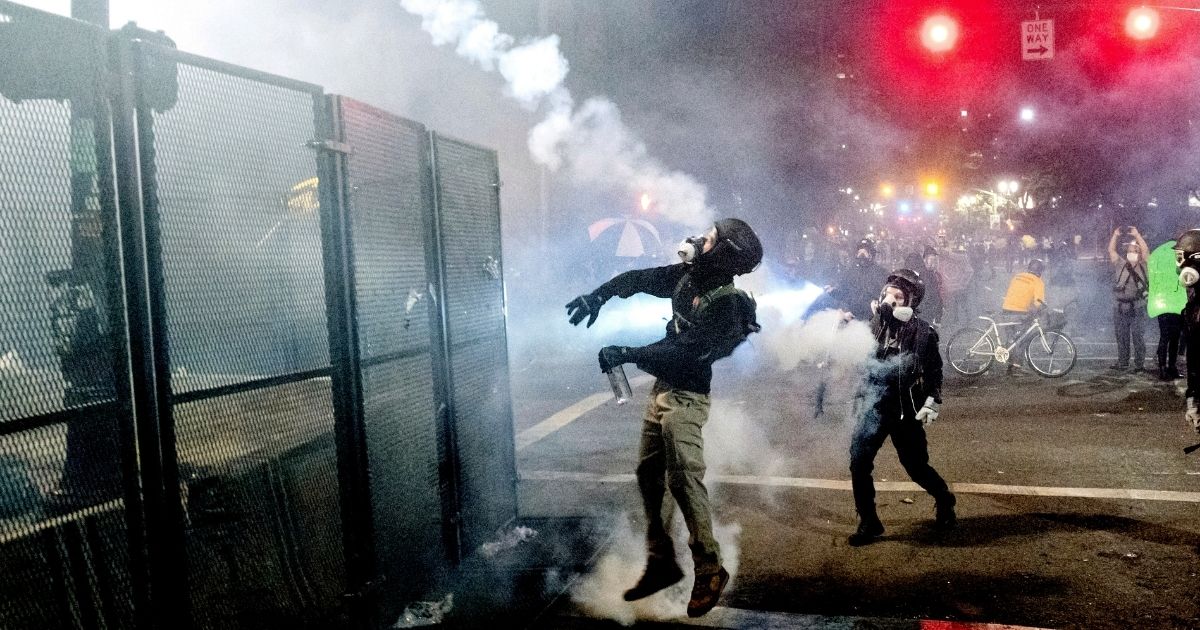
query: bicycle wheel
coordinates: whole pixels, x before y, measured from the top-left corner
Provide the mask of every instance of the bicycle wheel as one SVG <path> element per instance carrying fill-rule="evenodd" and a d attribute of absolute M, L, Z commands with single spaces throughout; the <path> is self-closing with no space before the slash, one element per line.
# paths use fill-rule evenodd
<path fill-rule="evenodd" d="M 985 372 L 990 366 L 994 358 L 994 341 L 989 333 L 975 328 L 965 328 L 956 332 L 951 338 L 947 345 L 947 357 L 953 369 L 963 375 L 968 376 L 976 376 Z"/>
<path fill-rule="evenodd" d="M 1064 334 L 1054 331 L 1042 331 L 1042 336 L 1031 339 L 1025 348 L 1025 357 L 1029 366 L 1040 375 L 1050 378 L 1060 377 L 1068 373 L 1076 363 L 1077 351 L 1072 341 Z"/>

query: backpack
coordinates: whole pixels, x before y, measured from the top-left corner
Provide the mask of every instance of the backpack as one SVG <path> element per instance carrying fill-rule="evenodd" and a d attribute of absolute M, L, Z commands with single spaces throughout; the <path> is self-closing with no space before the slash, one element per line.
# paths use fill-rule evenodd
<path fill-rule="evenodd" d="M 701 295 L 691 313 L 692 318 L 696 317 L 712 304 L 721 299 L 732 296 L 738 301 L 741 320 L 740 326 L 735 331 L 723 338 L 713 340 L 712 350 L 702 358 L 711 363 L 728 356 L 752 334 L 762 330 L 756 319 L 756 301 L 747 293 L 737 288 L 731 283 L 711 290 Z M 682 318 L 677 315 L 676 320 L 677 331 L 683 330 L 679 323 Z"/>

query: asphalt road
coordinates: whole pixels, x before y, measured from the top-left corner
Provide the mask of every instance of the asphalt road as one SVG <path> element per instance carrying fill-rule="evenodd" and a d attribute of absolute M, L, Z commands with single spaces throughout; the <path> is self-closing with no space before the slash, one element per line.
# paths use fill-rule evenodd
<path fill-rule="evenodd" d="M 878 502 L 887 533 L 879 543 L 858 549 L 845 544 L 856 523 L 847 473 L 853 378 L 805 365 L 787 372 L 763 368 L 732 374 L 718 363 L 712 417 L 705 431 L 709 484 L 726 561 L 736 574 L 721 603 L 729 610 L 896 619 L 940 619 L 1069 628 L 1200 628 L 1200 599 L 1196 595 L 1200 549 L 1200 455 L 1185 456 L 1180 449 L 1198 440 L 1183 419 L 1179 385 L 1144 376 L 1108 372 L 1116 348 L 1101 325 L 1074 330 L 1083 361 L 1065 379 L 1049 380 L 1026 374 L 1010 377 L 997 370 L 975 380 L 947 377 L 942 418 L 928 430 L 932 463 L 958 491 L 960 526 L 947 536 L 931 531 L 933 500 L 909 483 L 889 444 L 876 460 Z M 591 357 L 575 353 L 513 366 L 522 516 L 595 516 L 609 525 L 614 542 L 593 573 L 572 582 L 573 596 L 548 627 L 565 627 L 568 616 L 629 622 L 677 616 L 682 610 L 679 592 L 631 606 L 619 602 L 619 593 L 636 581 L 641 569 L 640 507 L 633 479 L 644 384 L 634 388 L 638 403 L 617 407 L 605 396 L 606 386 Z M 831 378 L 824 415 L 814 415 L 816 382 Z M 1154 326 L 1147 325 L 1149 363 L 1153 363 Z"/>

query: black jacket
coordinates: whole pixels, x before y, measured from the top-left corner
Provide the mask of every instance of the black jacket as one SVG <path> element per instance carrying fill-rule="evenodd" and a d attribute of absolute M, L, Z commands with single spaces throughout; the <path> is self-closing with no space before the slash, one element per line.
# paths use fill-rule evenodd
<path fill-rule="evenodd" d="M 922 407 L 926 398 L 931 397 L 940 404 L 943 377 L 937 332 L 923 319 L 915 317 L 905 323 L 894 323 L 886 329 L 879 316 L 875 315 L 871 321 L 871 328 L 877 342 L 876 359 L 880 362 L 870 372 L 870 382 L 880 396 L 877 405 L 881 414 L 892 417 L 901 416 L 906 419 L 915 419 L 916 411 Z M 888 339 L 896 339 L 896 345 L 889 345 Z"/>
<path fill-rule="evenodd" d="M 666 335 L 662 340 L 630 351 L 636 365 L 644 371 L 657 377 L 671 387 L 706 394 L 710 393 L 713 362 L 730 354 L 744 339 L 755 322 L 753 301 L 741 293 L 721 296 L 697 312 L 699 298 L 714 289 L 733 282 L 731 276 L 708 276 L 683 263 L 673 265 L 625 272 L 602 285 L 592 293 L 606 300 L 612 297 L 628 297 L 640 293 L 671 299 L 674 316 L 667 326 Z"/>

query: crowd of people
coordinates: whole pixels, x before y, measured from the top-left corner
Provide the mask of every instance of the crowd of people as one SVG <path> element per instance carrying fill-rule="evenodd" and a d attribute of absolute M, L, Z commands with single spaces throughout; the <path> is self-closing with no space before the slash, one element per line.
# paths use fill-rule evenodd
<path fill-rule="evenodd" d="M 1034 237 L 948 238 L 944 233 L 928 238 L 865 237 L 853 242 L 840 234 L 827 238 L 804 238 L 803 244 L 788 253 L 783 268 L 792 279 L 813 282 L 826 291 L 810 308 L 810 312 L 839 307 L 858 319 L 869 320 L 869 305 L 888 269 L 903 268 L 917 271 L 926 286 L 922 316 L 935 326 L 966 325 L 981 313 L 999 311 L 998 321 L 1026 323 L 1049 306 L 1062 307 L 1075 299 L 1077 281 L 1108 287 L 1111 292 L 1111 323 L 1118 353 L 1111 370 L 1136 373 L 1147 372 L 1145 331 L 1147 318 L 1155 319 L 1159 331 L 1154 374 L 1166 381 L 1180 378 L 1178 363 L 1183 325 L 1180 313 L 1187 298 L 1177 278 L 1173 239 L 1162 242 L 1153 252 L 1137 226 L 1121 226 L 1113 230 L 1106 247 L 1082 250 L 1080 235 L 1069 238 Z M 1047 300 L 1047 284 L 1054 294 Z"/>

